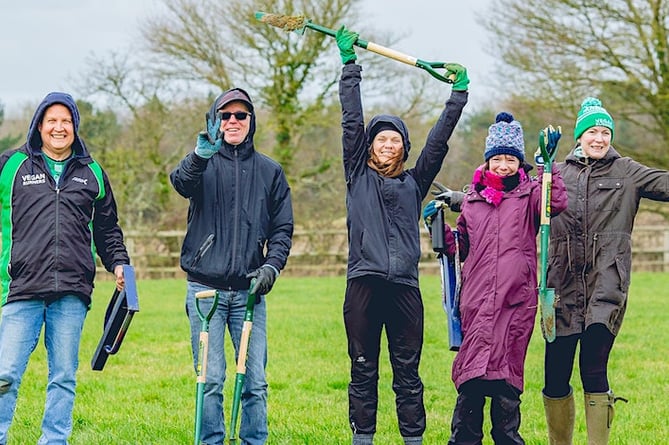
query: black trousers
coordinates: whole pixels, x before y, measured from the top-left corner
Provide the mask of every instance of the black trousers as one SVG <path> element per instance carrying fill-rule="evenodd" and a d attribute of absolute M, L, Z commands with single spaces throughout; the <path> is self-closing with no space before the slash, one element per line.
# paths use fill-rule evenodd
<path fill-rule="evenodd" d="M 546 342 L 545 353 L 545 385 L 543 392 L 547 397 L 560 398 L 567 396 L 571 390 L 570 383 L 575 357 L 576 347 L 580 340 L 579 364 L 580 374 L 584 391 L 588 393 L 601 393 L 606 392 L 610 389 L 607 375 L 608 359 L 616 337 L 602 324 L 593 324 L 582 333 L 568 336 L 558 337 L 551 343 Z"/>
<path fill-rule="evenodd" d="M 348 341 L 348 351 L 351 362 L 351 379 L 348 390 L 349 400 L 349 422 L 354 433 L 365 434 L 375 434 L 378 397 L 379 361 L 381 334 L 385 326 L 391 366 L 393 371 L 392 387 L 396 395 L 396 408 L 400 433 L 405 437 L 422 436 L 426 426 L 426 417 L 423 400 L 423 385 L 418 372 L 423 340 L 424 310 L 419 289 L 389 282 L 373 276 L 348 280 L 343 310 L 344 320 Z"/>
<path fill-rule="evenodd" d="M 524 445 L 525 443 L 519 433 L 521 419 L 520 408 L 520 391 L 502 380 L 490 380 L 474 379 L 464 383 L 460 386 L 451 424 L 451 435 L 448 445 L 480 445 L 484 436 L 483 431 L 483 414 L 486 397 L 491 397 L 490 413 L 492 427 L 491 434 L 495 445 Z"/>

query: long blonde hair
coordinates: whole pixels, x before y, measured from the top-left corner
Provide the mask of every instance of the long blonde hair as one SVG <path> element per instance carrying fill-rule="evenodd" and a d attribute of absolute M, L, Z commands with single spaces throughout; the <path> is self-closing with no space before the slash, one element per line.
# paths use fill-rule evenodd
<path fill-rule="evenodd" d="M 404 170 L 404 150 L 401 150 L 390 162 L 382 163 L 374 151 L 371 145 L 369 149 L 370 156 L 367 162 L 368 166 L 383 176 L 393 178 L 399 176 Z"/>

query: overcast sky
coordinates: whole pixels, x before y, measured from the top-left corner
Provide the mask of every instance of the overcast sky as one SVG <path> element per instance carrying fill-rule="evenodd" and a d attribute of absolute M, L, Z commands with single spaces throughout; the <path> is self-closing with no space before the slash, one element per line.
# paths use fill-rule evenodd
<path fill-rule="evenodd" d="M 65 0 L 58 2 L 39 0 L 0 0 L 0 61 L 0 100 L 9 114 L 19 110 L 26 104 L 37 104 L 48 92 L 56 90 L 76 93 L 71 82 L 77 71 L 85 67 L 87 57 L 104 55 L 115 49 L 126 51 L 133 48 L 138 35 L 138 25 L 144 18 L 160 9 L 161 0 Z M 492 0 L 449 1 L 445 0 L 360 0 L 364 16 L 379 30 L 394 30 L 407 37 L 395 45 L 394 49 L 424 60 L 458 62 L 467 67 L 471 81 L 470 104 L 484 99 L 486 85 L 485 80 L 492 69 L 492 57 L 484 52 L 486 35 L 475 19 L 475 14 L 484 12 Z"/>

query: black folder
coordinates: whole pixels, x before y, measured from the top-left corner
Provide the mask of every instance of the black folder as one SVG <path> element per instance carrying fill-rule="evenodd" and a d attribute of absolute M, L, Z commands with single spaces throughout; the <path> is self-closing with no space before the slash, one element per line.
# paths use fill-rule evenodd
<path fill-rule="evenodd" d="M 138 296 L 136 286 L 135 276 L 133 267 L 129 265 L 124 265 L 123 269 L 125 285 L 121 291 L 115 290 L 112 296 L 105 315 L 104 328 L 103 334 L 99 342 L 91 363 L 92 369 L 96 371 L 102 371 L 109 356 L 117 353 L 128 329 L 134 314 L 139 311 Z"/>

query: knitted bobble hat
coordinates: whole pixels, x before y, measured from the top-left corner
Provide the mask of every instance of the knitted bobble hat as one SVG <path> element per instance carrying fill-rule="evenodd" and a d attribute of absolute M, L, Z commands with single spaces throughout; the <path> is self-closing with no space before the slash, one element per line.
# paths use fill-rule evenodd
<path fill-rule="evenodd" d="M 605 127 L 611 130 L 611 141 L 613 141 L 614 131 L 614 122 L 612 118 L 605 108 L 603 108 L 602 103 L 598 98 L 592 97 L 588 97 L 583 101 L 577 116 L 574 133 L 574 139 L 578 140 L 583 133 L 590 128 L 596 126 L 600 126 Z"/>
<path fill-rule="evenodd" d="M 525 152 L 523 132 L 521 124 L 515 120 L 512 114 L 505 112 L 501 112 L 496 117 L 495 123 L 489 127 L 488 135 L 485 142 L 484 158 L 486 162 L 492 157 L 497 155 L 504 154 L 512 155 L 516 157 L 523 163 L 525 159 Z"/>

